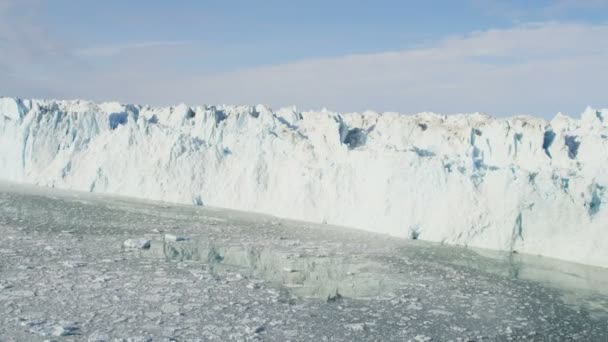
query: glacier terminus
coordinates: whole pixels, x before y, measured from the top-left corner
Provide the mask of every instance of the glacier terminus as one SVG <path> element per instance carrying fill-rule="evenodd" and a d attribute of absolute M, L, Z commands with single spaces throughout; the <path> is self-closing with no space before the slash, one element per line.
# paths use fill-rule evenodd
<path fill-rule="evenodd" d="M 286 218 L 351 227 L 401 237 L 551 257 L 596 266 L 608 267 L 608 110 L 586 109 L 578 120 L 558 113 L 551 121 L 528 116 L 494 118 L 480 113 L 449 115 L 422 113 L 414 115 L 369 112 L 340 114 L 325 110 L 316 112 L 285 108 L 275 111 L 266 106 L 178 106 L 160 108 L 111 102 L 97 103 L 80 100 L 30 100 L 4 97 L 0 101 L 0 179 L 49 187 L 128 196 L 147 199 L 250 211 Z"/>

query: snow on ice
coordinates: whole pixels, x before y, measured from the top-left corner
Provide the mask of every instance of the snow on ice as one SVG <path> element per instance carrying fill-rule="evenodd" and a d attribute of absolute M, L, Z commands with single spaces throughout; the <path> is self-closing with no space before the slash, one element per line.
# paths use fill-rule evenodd
<path fill-rule="evenodd" d="M 408 115 L 369 112 L 344 114 L 329 112 L 299 112 L 294 107 L 273 111 L 265 106 L 180 106 L 166 108 L 81 101 L 24 100 L 0 98 L 0 179 L 52 187 L 116 194 L 157 200 L 213 206 L 266 213 L 288 218 L 348 226 L 408 238 L 549 256 L 593 265 L 608 266 L 608 110 L 586 109 L 579 120 L 559 114 L 551 121 L 525 116 L 498 119 L 481 114 L 442 115 L 431 113 Z"/>

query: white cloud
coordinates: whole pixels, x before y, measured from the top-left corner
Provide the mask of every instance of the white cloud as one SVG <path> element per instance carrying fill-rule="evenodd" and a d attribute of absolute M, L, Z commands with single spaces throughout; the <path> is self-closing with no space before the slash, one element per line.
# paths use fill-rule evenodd
<path fill-rule="evenodd" d="M 235 102 L 265 102 L 277 105 L 297 104 L 304 107 L 317 107 L 326 106 L 340 110 L 362 110 L 368 108 L 382 110 L 398 110 L 408 112 L 430 110 L 446 112 L 465 111 L 484 111 L 501 115 L 524 112 L 548 115 L 561 110 L 575 114 L 588 104 L 606 107 L 605 86 L 608 76 L 608 25 L 596 25 L 545 23 L 526 25 L 504 30 L 491 30 L 443 40 L 432 47 L 399 52 L 346 56 L 341 58 L 310 60 L 288 64 L 232 72 L 186 82 L 194 92 L 183 89 L 188 101 Z"/>
<path fill-rule="evenodd" d="M 213 74 L 196 72 L 192 63 L 205 64 L 200 57 L 212 48 L 186 42 L 153 42 L 97 47 L 76 50 L 41 33 L 20 36 L 10 42 L 16 52 L 0 55 L 0 90 L 6 94 L 24 96 L 81 97 L 93 99 L 159 104 L 190 103 L 266 103 L 276 107 L 294 104 L 303 109 L 325 107 L 340 111 L 381 110 L 396 110 L 409 113 L 426 110 L 450 113 L 459 112 L 483 111 L 497 115 L 524 113 L 549 116 L 560 110 L 575 115 L 587 105 L 608 106 L 605 90 L 608 77 L 608 24 L 601 25 L 548 22 L 521 25 L 508 29 L 487 30 L 449 38 L 411 50 L 307 60 L 285 64 L 251 68 Z M 50 47 L 35 52 L 27 47 L 41 39 L 50 39 Z M 188 63 L 180 63 L 188 55 Z M 52 58 L 53 54 L 67 58 Z M 62 64 L 54 60 L 69 60 Z M 3 31 L 0 24 L 0 40 Z"/>
<path fill-rule="evenodd" d="M 597 10 L 608 8 L 608 0 L 562 0 L 540 1 L 529 1 L 525 3 L 509 0 L 469 0 L 469 3 L 479 10 L 485 15 L 492 17 L 507 19 L 514 23 L 523 23 L 533 21 L 538 21 L 553 20 L 570 15 L 574 12 L 580 11 Z"/>
<path fill-rule="evenodd" d="M 153 41 L 149 42 L 141 42 L 126 44 L 111 45 L 82 48 L 74 50 L 75 55 L 83 57 L 107 57 L 116 56 L 133 50 L 157 48 L 167 48 L 191 45 L 193 43 L 186 41 Z"/>
<path fill-rule="evenodd" d="M 565 10 L 575 8 L 593 8 L 608 7 L 608 0 L 556 0 L 553 4 L 548 7 L 555 10 Z"/>
<path fill-rule="evenodd" d="M 0 95 L 45 96 L 54 96 L 51 94 L 58 94 L 50 80 L 76 62 L 71 57 L 65 42 L 51 35 L 47 29 L 40 24 L 41 0 L 0 0 Z"/>
<path fill-rule="evenodd" d="M 520 22 L 524 19 L 531 14 L 529 8 L 527 11 L 516 4 L 512 1 L 508 0 L 469 0 L 472 5 L 478 9 L 485 15 L 489 16 L 494 17 L 506 18 L 514 22 Z"/>

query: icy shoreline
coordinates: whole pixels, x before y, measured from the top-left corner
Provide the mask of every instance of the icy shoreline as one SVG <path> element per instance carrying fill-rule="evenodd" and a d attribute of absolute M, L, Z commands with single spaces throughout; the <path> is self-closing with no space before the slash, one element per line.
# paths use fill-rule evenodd
<path fill-rule="evenodd" d="M 577 120 L 559 114 L 551 121 L 523 116 L 499 119 L 479 114 L 449 116 L 427 113 L 409 116 L 392 113 L 341 114 L 329 112 L 299 112 L 291 108 L 274 111 L 264 106 L 215 106 L 154 108 L 145 106 L 69 101 L 24 100 L 0 98 L 0 179 L 46 186 L 259 212 L 289 218 L 347 226 L 404 237 L 542 255 L 608 268 L 608 110 L 597 111 L 589 108 Z"/>
<path fill-rule="evenodd" d="M 139 341 L 143 340 L 214 341 L 317 341 L 325 339 L 333 341 L 443 341 L 568 340 L 605 341 L 608 330 L 608 269 L 506 253 L 481 254 L 477 251 L 388 237 L 380 234 L 242 212 L 64 190 L 17 185 L 0 181 L 0 341 L 35 341 L 55 338 L 61 341 Z M 134 238 L 151 241 L 149 249 L 124 247 L 125 240 Z M 172 234 L 189 238 L 181 241 L 166 238 Z"/>

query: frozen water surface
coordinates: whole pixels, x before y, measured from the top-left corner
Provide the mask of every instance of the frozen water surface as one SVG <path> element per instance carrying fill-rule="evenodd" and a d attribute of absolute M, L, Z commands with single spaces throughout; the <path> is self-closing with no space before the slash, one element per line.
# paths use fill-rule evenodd
<path fill-rule="evenodd" d="M 349 229 L 291 221 L 233 211 L 179 205 L 4 184 L 0 184 L 0 341 L 66 340 L 73 341 L 215 340 L 338 341 L 366 340 L 387 341 L 560 341 L 564 340 L 599 341 L 608 340 L 608 270 L 532 256 L 467 249 L 395 238 Z M 123 244 L 130 239 L 140 244 Z"/>

